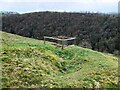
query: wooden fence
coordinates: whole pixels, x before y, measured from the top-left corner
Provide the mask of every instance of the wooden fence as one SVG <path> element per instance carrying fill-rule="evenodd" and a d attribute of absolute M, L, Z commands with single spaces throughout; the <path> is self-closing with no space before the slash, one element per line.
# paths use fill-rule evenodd
<path fill-rule="evenodd" d="M 68 46 L 68 41 L 74 40 L 74 45 L 75 43 L 76 37 L 72 37 L 62 38 L 52 37 L 44 36 L 44 45 L 47 38 L 48 39 L 55 40 L 60 42 L 61 40 L 62 44 L 62 46 L 61 46 L 63 50 L 65 48 L 63 47 L 67 44 Z"/>

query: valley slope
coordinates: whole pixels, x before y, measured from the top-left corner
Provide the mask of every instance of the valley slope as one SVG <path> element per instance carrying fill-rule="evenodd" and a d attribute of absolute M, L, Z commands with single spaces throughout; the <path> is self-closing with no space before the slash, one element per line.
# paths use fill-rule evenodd
<path fill-rule="evenodd" d="M 32 12 L 34 13 L 18 14 L 6 15 L 2 17 L 2 29 L 3 31 L 11 33 L 16 34 L 27 37 L 38 39 L 43 39 L 43 36 L 61 36 L 76 37 L 76 45 L 80 45 L 79 46 L 102 52 L 106 52 L 114 54 L 120 54 L 120 34 L 119 30 L 118 19 L 119 19 L 117 14 L 115 15 L 109 14 L 91 13 L 87 12 L 85 13 L 59 12 Z"/>

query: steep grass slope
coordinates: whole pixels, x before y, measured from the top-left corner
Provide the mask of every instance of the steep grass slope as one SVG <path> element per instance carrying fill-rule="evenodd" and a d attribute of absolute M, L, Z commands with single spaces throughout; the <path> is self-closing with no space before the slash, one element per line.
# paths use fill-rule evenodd
<path fill-rule="evenodd" d="M 91 88 L 95 87 L 96 83 L 97 83 L 100 88 L 115 88 L 119 86 L 117 86 L 118 80 L 118 58 L 110 54 L 106 54 L 88 49 L 79 47 L 77 46 L 71 46 L 67 47 L 63 50 L 60 49 L 55 47 L 52 43 L 48 42 L 44 45 L 43 41 L 33 39 L 10 34 L 4 32 L 0 32 L 1 35 L 2 33 L 1 44 L 2 42 L 2 47 L 0 47 L 0 57 L 2 65 L 2 86 L 3 88 L 8 87 L 30 87 L 34 88 L 43 87 L 47 87 L 54 88 L 52 87 L 63 88 L 72 87 L 72 88 L 76 87 L 83 88 Z"/>

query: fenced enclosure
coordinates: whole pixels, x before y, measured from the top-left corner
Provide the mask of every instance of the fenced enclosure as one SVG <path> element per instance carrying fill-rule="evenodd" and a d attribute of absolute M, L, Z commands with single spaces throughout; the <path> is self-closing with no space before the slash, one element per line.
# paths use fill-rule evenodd
<path fill-rule="evenodd" d="M 64 49 L 64 47 L 69 45 L 77 43 L 76 42 L 76 37 L 70 37 L 62 36 L 52 37 L 44 36 L 44 45 L 46 40 L 48 41 L 55 42 L 56 42 L 56 46 L 60 45 L 58 46 L 62 48 L 60 49 Z M 70 42 L 71 41 L 73 42 Z"/>

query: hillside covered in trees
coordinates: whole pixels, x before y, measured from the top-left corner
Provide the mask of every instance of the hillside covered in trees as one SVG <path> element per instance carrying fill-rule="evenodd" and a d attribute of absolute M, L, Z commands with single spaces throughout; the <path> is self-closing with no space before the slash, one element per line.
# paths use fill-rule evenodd
<path fill-rule="evenodd" d="M 111 53 L 118 54 L 120 53 L 120 44 L 118 26 L 118 16 L 116 15 L 105 14 L 91 13 L 72 13 L 60 12 L 62 13 L 56 12 L 36 12 L 34 13 L 20 14 L 5 16 L 4 15 L 2 19 L 3 21 L 3 25 L 2 30 L 7 32 L 24 36 L 32 38 L 40 39 L 44 39 L 43 38 L 44 35 L 51 36 L 59 36 L 61 35 L 66 36 L 77 37 L 76 44 L 80 46 L 90 48 L 98 51 Z"/>

